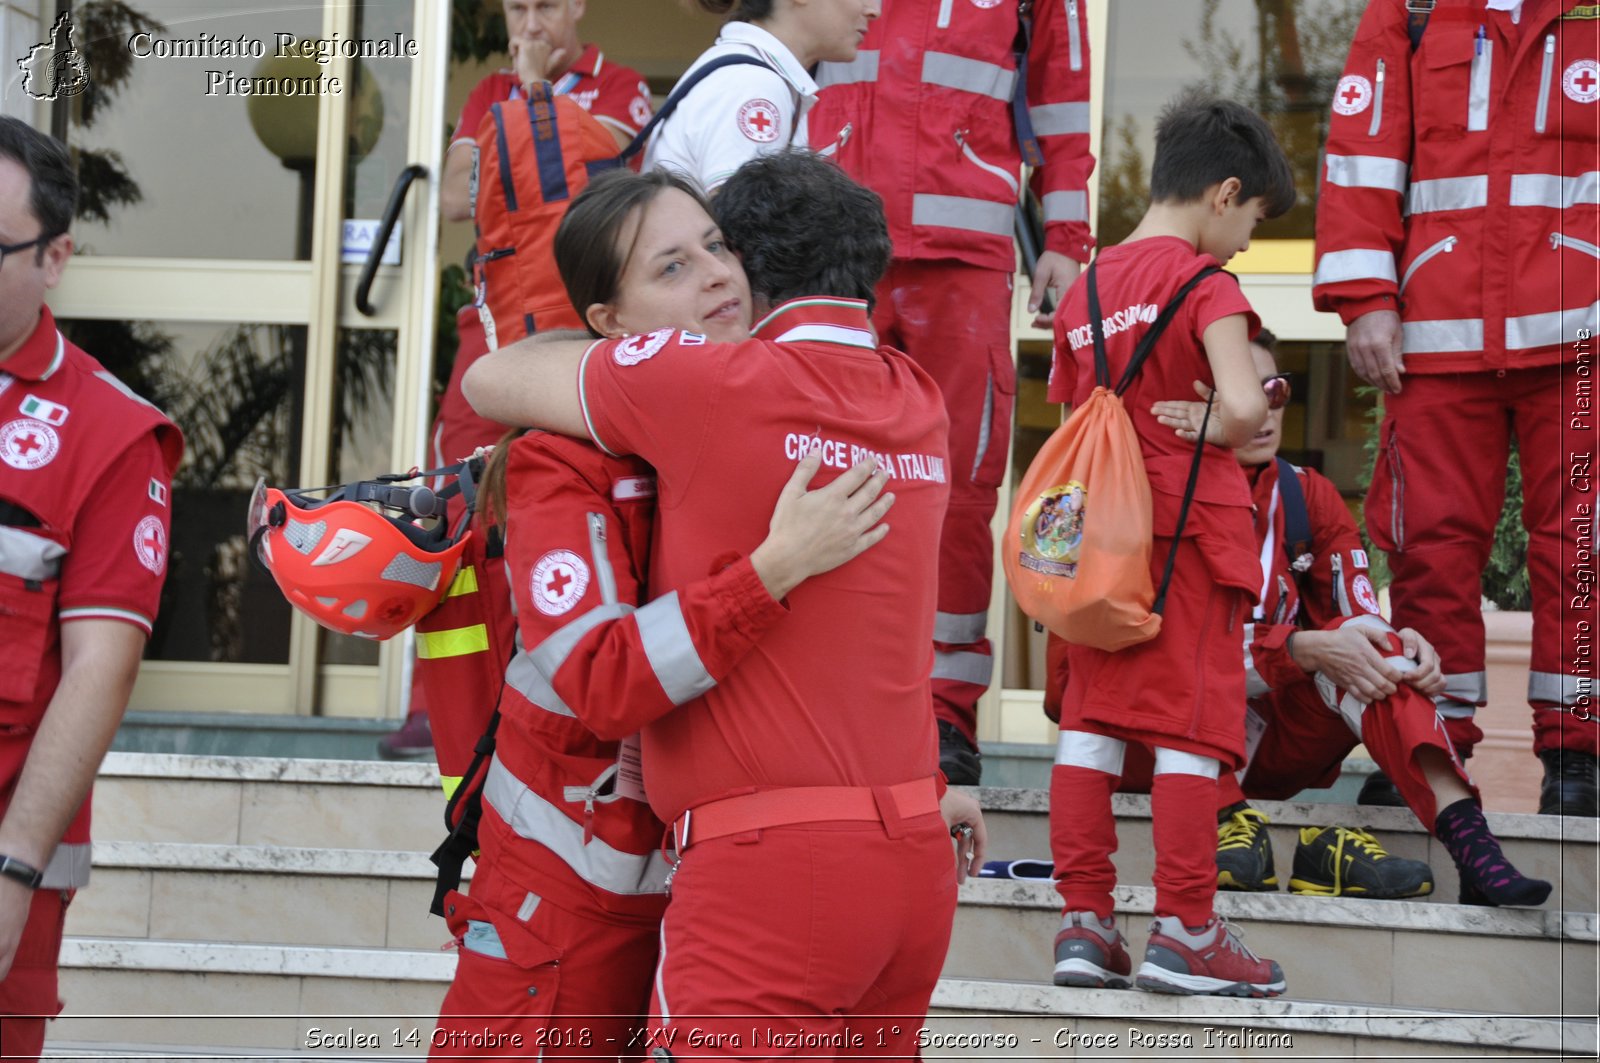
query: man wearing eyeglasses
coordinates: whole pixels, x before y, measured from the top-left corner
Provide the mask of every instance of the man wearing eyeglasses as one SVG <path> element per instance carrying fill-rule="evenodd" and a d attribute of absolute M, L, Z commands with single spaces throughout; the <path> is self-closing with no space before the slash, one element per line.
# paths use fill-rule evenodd
<path fill-rule="evenodd" d="M 178 428 L 60 335 L 44 297 L 60 281 L 74 248 L 68 232 L 77 198 L 77 178 L 64 145 L 13 118 L 0 116 L 0 640 L 7 661 L 0 673 L 0 1042 L 8 1058 L 37 1058 L 44 1040 L 45 1016 L 58 1013 L 57 966 L 64 913 L 74 891 L 88 881 L 89 788 L 124 712 L 159 600 L 167 559 L 170 483 L 183 449 Z"/>

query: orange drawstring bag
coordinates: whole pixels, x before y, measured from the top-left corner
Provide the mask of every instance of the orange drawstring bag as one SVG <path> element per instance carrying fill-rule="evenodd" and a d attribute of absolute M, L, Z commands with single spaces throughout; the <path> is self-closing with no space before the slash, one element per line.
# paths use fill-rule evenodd
<path fill-rule="evenodd" d="M 1112 652 L 1153 639 L 1161 629 L 1161 613 L 1184 523 L 1195 488 L 1206 428 L 1203 421 L 1179 517 L 1175 540 L 1158 592 L 1149 567 L 1154 536 L 1151 491 L 1136 431 L 1121 399 L 1190 290 L 1218 268 L 1204 269 L 1177 291 L 1141 338 L 1119 383 L 1111 388 L 1094 264 L 1085 276 L 1098 386 L 1044 444 L 1021 480 L 1001 553 L 1008 583 L 1024 613 L 1069 643 Z"/>

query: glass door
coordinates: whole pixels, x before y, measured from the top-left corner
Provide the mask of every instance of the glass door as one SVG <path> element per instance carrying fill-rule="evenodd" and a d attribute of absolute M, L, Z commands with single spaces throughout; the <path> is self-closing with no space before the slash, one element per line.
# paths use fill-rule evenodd
<path fill-rule="evenodd" d="M 257 476 L 282 486 L 319 486 L 420 465 L 430 396 L 437 248 L 437 175 L 442 141 L 449 5 L 432 0 L 306 0 L 273 5 L 217 5 L 207 0 L 133 0 L 120 4 L 25 0 L 7 26 L 29 26 L 77 52 L 88 87 L 43 101 L 2 80 L 4 108 L 62 136 L 78 155 L 85 194 L 75 231 L 79 252 L 49 303 L 73 339 L 181 424 L 189 444 L 174 486 L 172 556 L 161 616 L 132 704 L 136 709 L 376 716 L 400 716 L 410 647 L 333 637 L 288 608 L 268 576 L 249 562 L 244 540 L 245 504 Z"/>

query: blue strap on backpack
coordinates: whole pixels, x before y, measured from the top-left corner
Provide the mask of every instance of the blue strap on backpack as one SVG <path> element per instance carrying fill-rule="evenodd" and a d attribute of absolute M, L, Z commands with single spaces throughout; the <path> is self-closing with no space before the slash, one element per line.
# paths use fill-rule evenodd
<path fill-rule="evenodd" d="M 1310 552 L 1313 540 L 1306 500 L 1295 466 L 1282 457 L 1275 457 L 1278 474 L 1279 495 L 1284 515 L 1284 529 L 1283 548 L 1297 579 L 1301 572 L 1295 566 L 1296 561 L 1303 555 Z"/>

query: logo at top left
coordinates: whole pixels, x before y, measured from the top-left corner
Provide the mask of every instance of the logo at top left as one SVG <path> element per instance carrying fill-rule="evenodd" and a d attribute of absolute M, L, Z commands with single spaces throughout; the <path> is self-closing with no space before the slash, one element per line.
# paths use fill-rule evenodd
<path fill-rule="evenodd" d="M 54 23 L 49 39 L 32 47 L 26 55 L 16 61 L 23 75 L 22 88 L 26 96 L 39 101 L 50 101 L 81 95 L 90 85 L 90 73 L 86 57 L 76 46 L 76 29 L 70 12 L 63 12 Z"/>
<path fill-rule="evenodd" d="M 25 471 L 38 469 L 50 463 L 59 453 L 60 441 L 55 429 L 45 422 L 29 418 L 22 418 L 11 421 L 0 427 L 0 459 L 13 468 Z"/>

